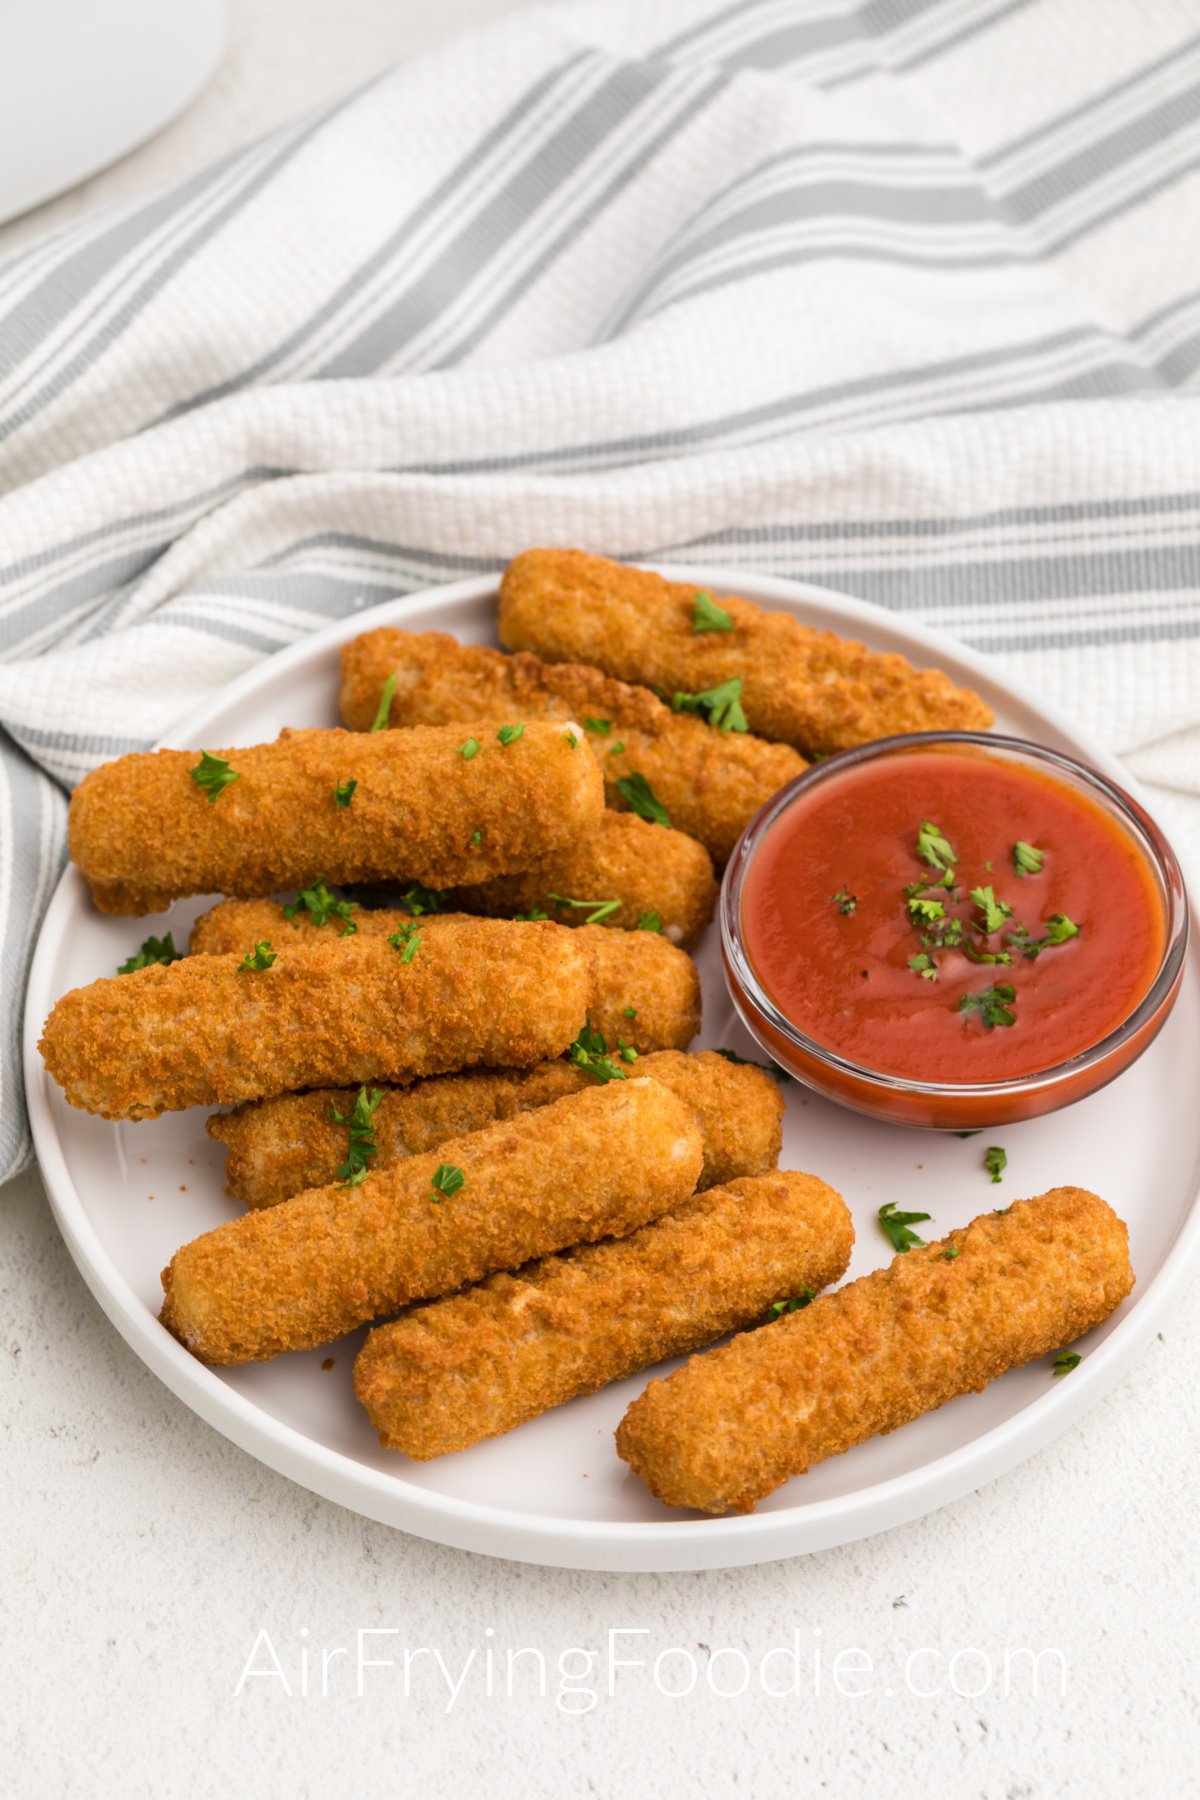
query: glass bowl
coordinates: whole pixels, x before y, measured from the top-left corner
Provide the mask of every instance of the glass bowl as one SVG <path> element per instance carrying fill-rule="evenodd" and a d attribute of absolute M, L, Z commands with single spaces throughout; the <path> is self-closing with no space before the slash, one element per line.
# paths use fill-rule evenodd
<path fill-rule="evenodd" d="M 1100 1089 L 1131 1065 L 1147 1048 L 1166 1021 L 1179 991 L 1189 932 L 1188 902 L 1177 858 L 1159 828 L 1134 798 L 1096 769 L 1072 757 L 1026 740 L 980 732 L 929 732 L 882 739 L 818 762 L 779 791 L 745 830 L 727 867 L 720 896 L 721 943 L 726 982 L 740 1018 L 770 1058 L 807 1086 L 846 1107 L 889 1122 L 927 1129 L 976 1130 L 1028 1119 L 1060 1109 Z M 1053 775 L 1062 786 L 1078 789 L 1126 829 L 1156 878 L 1165 918 L 1164 947 L 1158 970 L 1147 992 L 1124 1020 L 1097 1042 L 1067 1060 L 1041 1070 L 991 1082 L 926 1082 L 862 1066 L 806 1035 L 780 1009 L 758 979 L 746 949 L 741 926 L 742 899 L 748 870 L 766 835 L 797 800 L 867 762 L 939 747 L 966 747 Z"/>

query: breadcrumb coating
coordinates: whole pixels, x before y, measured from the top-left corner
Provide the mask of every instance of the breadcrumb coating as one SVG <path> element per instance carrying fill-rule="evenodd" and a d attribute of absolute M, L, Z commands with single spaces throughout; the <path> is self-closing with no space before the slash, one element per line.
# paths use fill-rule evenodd
<path fill-rule="evenodd" d="M 627 1411 L 616 1435 L 618 1453 L 666 1504 L 709 1512 L 747 1511 L 789 1478 L 874 1436 L 889 1432 L 963 1394 L 979 1391 L 1007 1370 L 1054 1352 L 1103 1321 L 1134 1286 L 1126 1227 L 1106 1203 L 1085 1189 L 1064 1186 L 981 1217 L 938 1242 L 897 1255 L 892 1263 L 780 1320 L 770 1331 L 740 1336 L 727 1346 L 694 1358 L 666 1379 L 654 1380 Z"/>
<path fill-rule="evenodd" d="M 850 1214 L 837 1192 L 813 1175 L 778 1173 L 734 1181 L 687 1201 L 626 1237 L 565 1251 L 414 1310 L 370 1333 L 354 1367 L 355 1390 L 384 1446 L 423 1461 L 505 1432 L 555 1406 L 763 1320 L 772 1304 L 836 1282 L 848 1266 L 854 1235 Z"/>
<path fill-rule="evenodd" d="M 702 692 L 738 676 L 743 682 L 741 702 L 750 731 L 820 756 L 892 734 L 937 729 L 984 729 L 992 723 L 991 710 L 970 690 L 958 687 L 939 669 L 916 669 L 898 654 L 872 652 L 860 643 L 804 626 L 788 613 L 770 611 L 733 595 L 714 597 L 733 622 L 733 630 L 695 630 L 693 618 L 697 591 L 695 586 L 574 550 L 530 549 L 510 563 L 500 588 L 499 636 L 509 650 L 532 652 L 547 661 L 593 664 L 618 679 L 666 691 Z"/>
<path fill-rule="evenodd" d="M 589 1019 L 614 1047 L 621 1038 L 640 1051 L 686 1047 L 701 1027 L 701 995 L 698 971 L 688 954 L 654 932 L 610 932 L 599 926 L 582 926 L 572 934 L 588 958 L 591 978 L 587 1010 Z M 356 938 L 387 937 L 412 923 L 410 915 L 402 911 L 357 909 L 350 917 L 356 931 L 343 939 L 347 920 L 334 915 L 319 927 L 303 907 L 289 920 L 279 902 L 226 900 L 198 918 L 189 939 L 192 953 L 249 952 L 263 938 L 282 948 L 292 941 L 352 941 Z M 472 915 L 439 913 L 421 917 L 419 929 L 424 937 Z"/>
<path fill-rule="evenodd" d="M 331 1110 L 347 1119 L 358 1095 L 354 1089 L 323 1089 L 250 1103 L 207 1120 L 208 1135 L 228 1148 L 225 1175 L 228 1192 L 251 1208 L 274 1205 L 305 1189 L 332 1182 L 348 1154 L 348 1129 L 331 1116 Z M 385 1088 L 371 1119 L 377 1149 L 370 1166 L 377 1170 L 405 1157 L 427 1153 L 449 1140 L 595 1085 L 595 1076 L 561 1059 L 526 1070 L 483 1069 L 430 1079 L 403 1090 Z M 668 1050 L 641 1056 L 626 1068 L 628 1077 L 646 1075 L 663 1083 L 690 1107 L 701 1131 L 704 1162 L 698 1185 L 704 1188 L 744 1175 L 758 1175 L 776 1166 L 781 1145 L 783 1102 L 777 1084 L 756 1066 L 732 1064 L 713 1051 L 690 1055 Z"/>
<path fill-rule="evenodd" d="M 718 891 L 710 857 L 701 844 L 684 834 L 627 813 L 603 812 L 598 829 L 557 852 L 536 870 L 500 877 L 487 883 L 451 889 L 447 903 L 465 911 L 505 917 L 544 911 L 562 924 L 583 924 L 591 909 L 564 903 L 571 900 L 620 901 L 619 907 L 600 922 L 606 927 L 632 931 L 644 920 L 657 919 L 662 932 L 672 943 L 689 947 L 712 918 Z"/>
<path fill-rule="evenodd" d="M 577 721 L 603 773 L 607 806 L 620 811 L 628 806 L 618 782 L 635 774 L 643 775 L 668 812 L 672 825 L 703 843 L 717 865 L 726 863 L 743 829 L 772 795 L 808 765 L 792 748 L 751 734 L 715 731 L 702 718 L 674 711 L 647 688 L 633 686 L 579 663 L 546 662 L 524 652 L 509 656 L 488 647 L 461 644 L 445 632 L 411 633 L 384 626 L 350 641 L 342 650 L 341 714 L 348 727 L 362 731 L 373 723 L 387 677 L 398 677 L 389 717 L 393 725 L 439 724 L 452 719 L 487 719 L 509 712 L 521 717 Z"/>
<path fill-rule="evenodd" d="M 38 1049 L 71 1104 L 109 1118 L 149 1118 L 195 1105 L 235 1103 L 310 1086 L 405 1080 L 479 1064 L 525 1067 L 559 1054 L 576 1038 L 585 1020 L 590 990 L 589 959 L 570 934 L 539 925 L 471 919 L 421 936 L 414 955 L 377 938 L 286 946 L 268 968 L 245 968 L 239 955 L 196 956 L 97 981 L 62 996 L 49 1015 Z"/>
<path fill-rule="evenodd" d="M 266 1360 L 284 1351 L 321 1345 L 374 1318 L 572 1244 L 626 1234 L 690 1196 L 703 1164 L 699 1131 L 687 1106 L 661 1084 L 645 1079 L 594 1088 L 443 1144 L 437 1152 L 401 1161 L 353 1186 L 312 1189 L 274 1208 L 243 1214 L 181 1248 L 164 1274 L 163 1323 L 200 1359 L 221 1365 Z M 442 1164 L 461 1173 L 462 1183 L 440 1198 L 434 1179 Z"/>
<path fill-rule="evenodd" d="M 164 909 L 174 897 L 215 892 L 249 897 L 308 887 L 316 880 L 362 883 L 404 876 L 435 887 L 494 876 L 538 863 L 594 828 L 603 812 L 603 785 L 593 759 L 570 745 L 575 734 L 538 720 L 507 745 L 478 723 L 369 734 L 332 730 L 286 731 L 273 743 L 214 752 L 238 777 L 214 793 L 193 780 L 202 752 L 166 750 L 122 756 L 88 774 L 72 794 L 68 825 L 70 850 L 101 912 L 139 915 Z M 356 782 L 349 805 L 337 805 L 335 789 Z M 469 759 L 459 749 L 470 736 L 480 747 Z"/>

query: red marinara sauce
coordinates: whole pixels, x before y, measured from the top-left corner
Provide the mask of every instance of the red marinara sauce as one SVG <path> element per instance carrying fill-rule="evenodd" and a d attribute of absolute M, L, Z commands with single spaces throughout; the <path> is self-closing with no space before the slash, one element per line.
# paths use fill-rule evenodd
<path fill-rule="evenodd" d="M 759 981 L 781 1012 L 806 1036 L 865 1069 L 928 1083 L 991 1083 L 1050 1069 L 1097 1043 L 1126 1020 L 1156 979 L 1168 926 L 1155 873 L 1130 833 L 1086 794 L 1035 768 L 967 747 L 946 746 L 869 760 L 797 797 L 764 836 L 746 873 L 740 916 L 744 947 Z M 955 853 L 944 869 L 919 854 L 921 827 L 928 822 Z M 1018 874 L 1014 853 L 1019 843 L 1041 853 L 1040 869 Z M 942 919 L 913 918 L 911 899 L 943 903 Z M 970 892 L 987 887 L 1008 915 L 987 914 Z M 973 961 L 963 946 L 1010 957 L 1011 963 Z M 953 887 L 937 886 L 950 871 Z"/>

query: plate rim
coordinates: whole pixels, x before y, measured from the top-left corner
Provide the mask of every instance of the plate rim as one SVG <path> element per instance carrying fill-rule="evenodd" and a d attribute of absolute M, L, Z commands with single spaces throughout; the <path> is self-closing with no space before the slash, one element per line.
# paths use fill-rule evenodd
<path fill-rule="evenodd" d="M 22 1033 L 26 1100 L 39 1173 L 68 1251 L 106 1317 L 142 1362 L 205 1423 L 287 1479 L 380 1523 L 454 1548 L 552 1567 L 619 1572 L 690 1572 L 763 1563 L 853 1542 L 942 1508 L 1041 1450 L 1101 1398 L 1135 1362 L 1200 1257 L 1200 1187 L 1194 1193 L 1160 1265 L 1114 1328 L 1065 1383 L 970 1440 L 917 1467 L 854 1492 L 778 1511 L 656 1521 L 596 1521 L 520 1513 L 416 1487 L 398 1473 L 372 1468 L 272 1416 L 189 1355 L 162 1327 L 126 1281 L 88 1217 L 59 1140 L 48 1102 L 49 1084 L 36 1049 L 41 1023 L 54 999 L 49 976 L 60 938 L 59 918 L 87 896 L 79 870 L 67 863 L 38 930 L 26 991 Z M 806 604 L 829 608 L 869 641 L 872 630 L 907 639 L 929 659 L 962 671 L 990 692 L 1006 692 L 1146 804 L 1140 785 L 1126 768 L 1037 696 L 1017 695 L 990 659 L 923 623 L 826 586 L 708 564 L 643 563 L 667 577 L 795 608 Z M 272 684 L 293 667 L 432 600 L 446 605 L 488 598 L 498 587 L 500 571 L 412 591 L 333 622 L 256 663 L 173 725 L 157 742 L 161 748 L 197 741 L 211 715 Z"/>

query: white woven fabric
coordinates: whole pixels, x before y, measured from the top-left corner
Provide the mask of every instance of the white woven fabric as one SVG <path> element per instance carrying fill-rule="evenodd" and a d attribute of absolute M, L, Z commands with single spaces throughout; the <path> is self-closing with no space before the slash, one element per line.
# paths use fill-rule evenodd
<path fill-rule="evenodd" d="M 16 1053 L 25 964 L 63 849 L 64 790 L 102 758 L 142 746 L 250 663 L 330 619 L 383 598 L 500 564 L 528 543 L 571 543 L 616 555 L 708 560 L 809 578 L 908 612 L 987 650 L 1167 788 L 1200 792 L 1200 287 L 1200 32 L 1185 0 L 867 0 L 838 8 L 814 0 L 590 0 L 536 9 L 402 68 L 173 188 L 23 250 L 0 267 L 0 1180 L 28 1159 Z"/>

